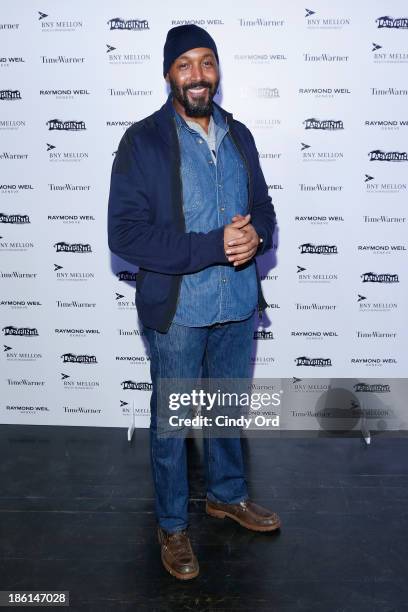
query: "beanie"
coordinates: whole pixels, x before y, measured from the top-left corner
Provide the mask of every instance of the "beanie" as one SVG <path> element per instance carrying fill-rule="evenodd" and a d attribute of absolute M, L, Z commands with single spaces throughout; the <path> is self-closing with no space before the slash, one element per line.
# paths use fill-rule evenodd
<path fill-rule="evenodd" d="M 164 47 L 163 74 L 165 77 L 175 59 L 188 50 L 196 48 L 203 47 L 211 49 L 214 53 L 219 64 L 217 49 L 215 42 L 208 32 L 202 28 L 193 24 L 175 26 L 168 31 Z"/>

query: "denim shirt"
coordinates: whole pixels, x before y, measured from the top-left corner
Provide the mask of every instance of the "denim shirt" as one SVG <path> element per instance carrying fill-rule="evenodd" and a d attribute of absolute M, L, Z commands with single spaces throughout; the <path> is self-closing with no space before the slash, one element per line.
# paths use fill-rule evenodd
<path fill-rule="evenodd" d="M 233 216 L 237 214 L 246 215 L 248 200 L 247 174 L 245 163 L 229 134 L 229 127 L 218 110 L 214 107 L 213 117 L 215 132 L 215 155 L 211 152 L 206 139 L 200 134 L 201 130 L 197 123 L 197 129 L 192 129 L 180 115 L 174 110 L 180 147 L 183 203 L 186 231 L 201 232 L 205 233 L 230 223 Z M 183 275 L 174 321 L 178 324 L 192 327 L 245 319 L 252 314 L 257 305 L 258 291 L 254 260 L 238 269 L 232 265 L 213 265 L 194 273 Z"/>

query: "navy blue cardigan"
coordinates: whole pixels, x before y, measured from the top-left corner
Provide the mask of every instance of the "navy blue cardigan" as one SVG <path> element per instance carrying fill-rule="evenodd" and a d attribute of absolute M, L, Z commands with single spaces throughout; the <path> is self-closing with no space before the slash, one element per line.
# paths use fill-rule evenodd
<path fill-rule="evenodd" d="M 207 233 L 185 231 L 180 168 L 180 154 L 171 94 L 158 111 L 130 126 L 121 139 L 112 168 L 108 209 L 108 242 L 110 250 L 124 260 L 140 267 L 136 279 L 136 306 L 142 324 L 162 332 L 167 331 L 175 314 L 182 275 L 196 272 L 210 265 L 219 264 L 231 265 L 224 252 L 223 226 Z M 232 115 L 217 105 L 229 126 L 231 135 L 246 165 L 249 179 L 248 184 L 250 221 L 263 241 L 256 254 L 260 255 L 272 247 L 272 236 L 276 221 L 275 212 L 259 162 L 259 157 L 252 134 L 244 124 L 233 119 Z M 258 288 L 258 308 L 260 313 L 267 305 L 262 292 L 257 268 Z"/>

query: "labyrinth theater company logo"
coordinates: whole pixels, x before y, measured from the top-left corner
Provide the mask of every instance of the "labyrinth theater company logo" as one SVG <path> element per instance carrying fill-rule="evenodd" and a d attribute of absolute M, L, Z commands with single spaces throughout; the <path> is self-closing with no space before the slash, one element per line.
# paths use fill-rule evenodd
<path fill-rule="evenodd" d="M 296 366 L 327 367 L 332 366 L 331 358 L 327 358 L 315 357 L 313 358 L 305 356 L 301 356 L 294 359 Z"/>
<path fill-rule="evenodd" d="M 91 355 L 83 354 L 78 355 L 71 353 L 65 353 L 61 355 L 62 363 L 67 363 L 90 364 L 94 364 L 98 363 L 95 355 Z"/>
<path fill-rule="evenodd" d="M 53 119 L 46 122 L 47 127 L 48 125 L 48 130 L 69 131 L 79 131 L 86 130 L 85 121 L 77 121 L 73 120 L 69 121 L 62 121 L 58 119 Z"/>
<path fill-rule="evenodd" d="M 336 245 L 326 245 L 324 244 L 320 245 L 316 245 L 309 243 L 305 243 L 300 245 L 299 244 L 300 254 L 312 254 L 323 255 L 338 254 L 338 250 Z"/>
<path fill-rule="evenodd" d="M 1 90 L 0 91 L 0 100 L 9 101 L 21 100 L 22 99 L 21 94 L 22 93 L 18 90 L 3 89 Z"/>
<path fill-rule="evenodd" d="M 2 328 L 2 330 L 5 336 L 15 336 L 32 337 L 39 336 L 37 328 L 23 327 L 18 327 L 11 325 L 9 325 Z"/>
<path fill-rule="evenodd" d="M 380 274 L 372 272 L 369 272 L 361 274 L 362 282 L 365 283 L 369 282 L 376 283 L 385 283 L 389 284 L 394 283 L 399 283 L 399 279 L 398 274 L 384 273 Z"/>
<path fill-rule="evenodd" d="M 132 380 L 126 380 L 121 382 L 122 389 L 125 390 L 147 391 L 151 391 L 152 389 L 152 383 L 148 382 L 136 382 Z"/>
<path fill-rule="evenodd" d="M 109 26 L 109 30 L 128 30 L 137 31 L 146 30 L 150 29 L 148 21 L 145 19 L 125 19 L 117 17 L 108 20 L 107 25 Z"/>
<path fill-rule="evenodd" d="M 408 153 L 406 152 L 391 151 L 387 152 L 379 150 L 373 150 L 368 153 L 369 161 L 375 161 L 398 162 L 404 162 L 408 161 Z"/>
<path fill-rule="evenodd" d="M 62 241 L 56 243 L 53 245 L 57 253 L 65 252 L 63 253 L 91 253 L 92 251 L 91 245 L 87 243 L 67 243 Z"/>
<path fill-rule="evenodd" d="M 403 29 L 408 29 L 408 17 L 395 18 L 387 16 L 382 16 L 375 20 L 377 24 L 377 28 Z"/>
<path fill-rule="evenodd" d="M 344 129 L 343 121 L 339 120 L 321 120 L 314 118 L 309 118 L 303 121 L 305 129 L 310 129 L 329 130 L 333 131 L 334 130 L 340 130 Z"/>
<path fill-rule="evenodd" d="M 29 215 L 23 214 L 25 215 L 15 213 L 13 214 L 0 213 L 0 223 L 20 224 L 24 224 L 31 223 L 29 217 Z"/>

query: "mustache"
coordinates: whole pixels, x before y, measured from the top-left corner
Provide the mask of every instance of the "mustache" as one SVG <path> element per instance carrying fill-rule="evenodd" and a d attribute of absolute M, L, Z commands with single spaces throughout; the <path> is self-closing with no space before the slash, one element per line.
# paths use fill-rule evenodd
<path fill-rule="evenodd" d="M 204 87 L 209 89 L 210 91 L 211 89 L 211 83 L 205 81 L 201 81 L 193 83 L 186 85 L 185 84 L 182 88 L 184 93 L 185 92 L 190 89 L 199 89 Z"/>

